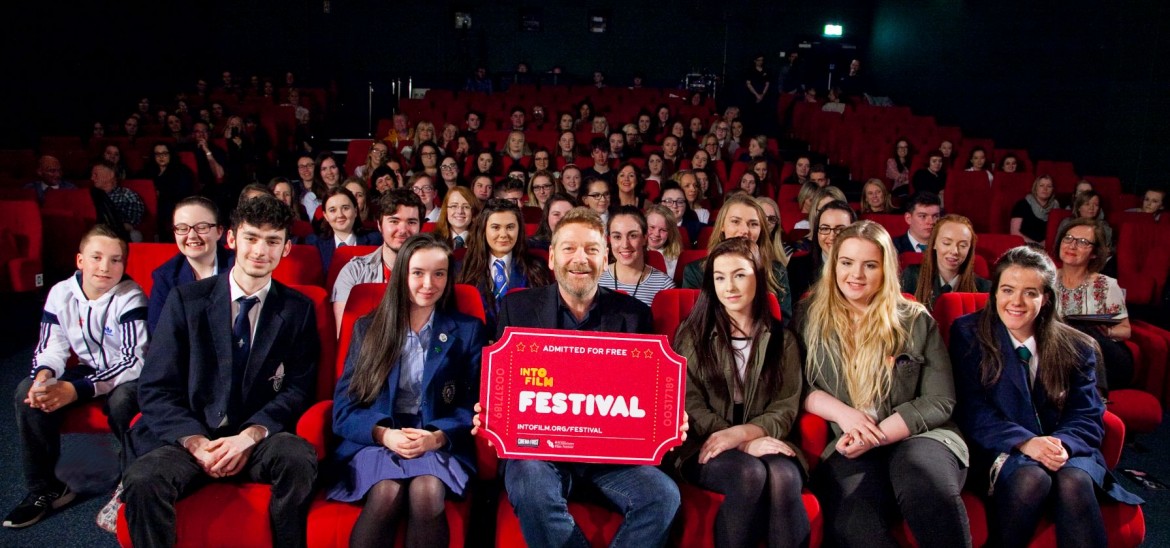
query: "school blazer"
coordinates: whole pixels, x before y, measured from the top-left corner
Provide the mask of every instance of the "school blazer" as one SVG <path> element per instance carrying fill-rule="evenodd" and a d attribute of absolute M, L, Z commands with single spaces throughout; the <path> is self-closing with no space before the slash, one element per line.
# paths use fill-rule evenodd
<path fill-rule="evenodd" d="M 270 435 L 293 430 L 296 421 L 313 400 L 319 347 L 313 303 L 307 297 L 274 280 L 259 315 L 250 355 L 243 378 L 240 417 L 228 416 L 232 374 L 232 324 L 229 278 L 226 274 L 177 287 L 168 298 L 139 379 L 139 400 L 142 416 L 131 431 L 134 454 L 141 455 L 165 444 L 176 444 L 185 436 L 202 435 L 212 439 L 236 434 L 252 424 L 265 427 Z"/>
<path fill-rule="evenodd" d="M 419 414 L 423 429 L 444 432 L 449 442 L 447 450 L 471 470 L 475 469 L 474 444 L 471 434 L 473 408 L 479 397 L 480 364 L 483 347 L 486 343 L 486 331 L 479 319 L 456 312 L 437 311 L 434 316 L 423 374 Z M 333 430 L 342 439 L 335 456 L 341 462 L 347 461 L 363 448 L 379 444 L 373 438 L 374 427 L 402 428 L 394 418 L 394 404 L 402 369 L 397 365 L 391 369 L 387 384 L 372 404 L 361 404 L 348 393 L 365 337 L 373 317 L 368 314 L 356 322 L 343 373 L 335 389 L 333 417 Z"/>
<path fill-rule="evenodd" d="M 499 340 L 507 326 L 556 329 L 558 324 L 559 308 L 559 286 L 555 283 L 547 286 L 528 289 L 507 295 L 502 300 L 496 324 L 495 340 Z M 598 286 L 596 297 L 596 313 L 600 313 L 600 324 L 597 331 L 647 334 L 653 333 L 653 324 L 649 307 L 631 296 Z"/>
<path fill-rule="evenodd" d="M 194 272 L 186 256 L 180 252 L 155 269 L 151 274 L 153 282 L 151 293 L 148 302 L 148 332 L 153 332 L 162 316 L 162 312 L 168 296 L 174 287 L 191 283 L 196 281 Z M 217 257 L 217 275 L 228 272 L 234 266 L 235 254 L 224 248 L 217 245 L 216 253 Z"/>

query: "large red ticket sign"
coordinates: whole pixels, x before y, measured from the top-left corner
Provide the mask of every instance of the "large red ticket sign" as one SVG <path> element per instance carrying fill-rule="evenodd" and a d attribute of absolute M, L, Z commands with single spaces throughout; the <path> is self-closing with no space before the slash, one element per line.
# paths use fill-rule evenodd
<path fill-rule="evenodd" d="M 482 434 L 492 441 L 500 458 L 648 465 L 658 464 L 667 450 L 682 443 L 678 431 L 682 418 L 685 393 L 685 360 L 671 350 L 665 336 L 518 328 L 507 328 L 499 342 L 484 349 L 481 384 Z"/>

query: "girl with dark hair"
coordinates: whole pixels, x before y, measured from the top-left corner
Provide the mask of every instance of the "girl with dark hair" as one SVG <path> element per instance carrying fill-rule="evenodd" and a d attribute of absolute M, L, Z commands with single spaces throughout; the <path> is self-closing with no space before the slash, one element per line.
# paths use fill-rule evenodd
<path fill-rule="evenodd" d="M 991 286 L 990 282 L 976 275 L 974 269 L 977 236 L 970 221 L 965 217 L 952 214 L 939 219 L 934 226 L 921 264 L 906 266 L 901 275 L 902 292 L 914 294 L 916 300 L 931 310 L 936 299 L 944 293 L 953 292 L 988 292 Z"/>
<path fill-rule="evenodd" d="M 824 275 L 810 294 L 797 325 L 807 349 L 805 373 L 808 387 L 803 409 L 830 422 L 831 438 L 810 484 L 825 512 L 827 544 L 898 546 L 890 534 L 890 515 L 902 515 L 917 542 L 924 546 L 970 547 L 972 543 L 967 515 L 960 494 L 966 476 L 967 446 L 950 418 L 955 401 L 950 359 L 936 323 L 924 306 L 903 296 L 897 280 L 898 262 L 893 240 L 880 224 L 864 220 L 851 225 L 838 235 L 825 263 Z"/>
<path fill-rule="evenodd" d="M 640 209 L 645 205 L 644 188 L 645 182 L 639 169 L 633 164 L 626 162 L 618 169 L 616 177 L 616 197 L 613 201 L 615 206 L 631 206 Z"/>
<path fill-rule="evenodd" d="M 1042 515 L 1049 514 L 1054 522 L 1058 546 L 1106 546 L 1107 540 L 1098 500 L 1101 496 L 1131 505 L 1143 502 L 1116 482 L 1107 469 L 1100 448 L 1104 430 L 1102 419 L 1105 405 L 1096 388 L 1095 371 L 1100 355 L 1092 339 L 1059 320 L 1056 268 L 1044 252 L 1023 246 L 1007 251 L 997 262 L 992 282 L 994 289 L 984 310 L 959 318 L 952 327 L 951 348 L 958 392 L 957 418 L 972 447 L 972 476 L 992 501 L 988 504 L 991 546 L 1028 546 Z"/>
<path fill-rule="evenodd" d="M 886 168 L 886 178 L 890 181 L 892 189 L 897 189 L 910 183 L 911 177 L 911 173 L 910 169 L 913 156 L 913 150 L 908 140 L 904 138 L 900 138 L 896 141 L 891 157 L 887 159 Z"/>
<path fill-rule="evenodd" d="M 194 173 L 182 162 L 171 144 L 161 141 L 154 144 L 152 157 L 153 161 L 145 167 L 141 177 L 152 179 L 158 195 L 157 213 L 158 233 L 161 243 L 172 243 L 176 240 L 172 230 L 171 221 L 177 204 L 182 200 L 194 194 Z"/>
<path fill-rule="evenodd" d="M 419 144 L 412 158 L 412 163 L 411 170 L 408 176 L 424 174 L 428 176 L 433 180 L 439 180 L 439 158 L 441 153 L 438 145 L 433 142 L 428 140 Z"/>
<path fill-rule="evenodd" d="M 529 249 L 549 249 L 551 242 L 552 234 L 560 220 L 567 212 L 577 206 L 576 199 L 564 192 L 556 192 L 544 204 L 540 225 L 536 233 L 527 241 Z"/>
<path fill-rule="evenodd" d="M 804 294 L 821 278 L 825 260 L 831 256 L 832 248 L 838 235 L 857 220 L 855 211 L 844 201 L 834 200 L 827 203 L 813 213 L 812 225 L 804 246 L 808 253 L 794 254 L 789 261 L 788 266 L 789 277 L 794 300 L 802 299 Z"/>
<path fill-rule="evenodd" d="M 647 221 L 641 210 L 633 206 L 619 206 L 608 219 L 607 228 L 607 238 L 614 261 L 602 272 L 598 284 L 603 287 L 610 287 L 617 291 L 622 291 L 650 306 L 659 290 L 675 288 L 673 280 L 664 273 L 646 264 L 647 238 Z"/>
<path fill-rule="evenodd" d="M 472 224 L 466 253 L 457 282 L 474 286 L 480 292 L 487 318 L 489 332 L 495 333 L 495 318 L 499 308 L 499 301 L 510 289 L 545 286 L 550 282 L 547 266 L 528 254 L 523 219 L 519 206 L 510 200 L 500 199 L 490 199 Z"/>
<path fill-rule="evenodd" d="M 407 515 L 406 545 L 411 546 L 446 546 L 449 534 L 443 503 L 448 496 L 462 497 L 475 468 L 474 443 L 470 433 L 473 402 L 477 401 L 480 360 L 487 335 L 481 322 L 454 309 L 451 249 L 434 235 L 423 233 L 409 238 L 399 251 L 383 298 L 374 311 L 355 322 L 351 346 L 345 361 L 344 372 L 335 389 L 333 431 L 343 439 L 337 450 L 338 482 L 326 493 L 330 500 L 365 503 L 351 533 L 350 546 L 378 546 L 393 538 L 402 515 Z"/>
<path fill-rule="evenodd" d="M 459 162 L 452 156 L 445 156 L 440 160 L 439 167 L 439 179 L 436 180 L 436 186 L 439 192 L 440 199 L 445 198 L 448 192 L 452 189 L 459 186 L 467 187 L 466 181 L 462 178 L 460 166 Z"/>
<path fill-rule="evenodd" d="M 495 180 L 497 172 L 494 152 L 489 149 L 483 149 L 478 152 L 475 158 L 475 163 L 468 178 L 470 180 L 474 180 L 477 176 L 485 175 Z"/>
<path fill-rule="evenodd" d="M 992 183 L 994 177 L 991 169 L 992 165 L 985 149 L 980 146 L 975 146 L 970 152 L 966 167 L 966 171 L 985 171 L 987 175 L 989 183 Z"/>
<path fill-rule="evenodd" d="M 322 209 L 325 221 L 318 232 L 306 238 L 305 243 L 316 246 L 321 256 L 324 271 L 328 272 L 336 248 L 345 245 L 378 245 L 382 243 L 380 233 L 363 229 L 359 222 L 358 200 L 350 190 L 341 185 L 328 191 Z"/>
<path fill-rule="evenodd" d="M 319 220 L 322 216 L 321 208 L 325 201 L 328 191 L 340 185 L 344 176 L 341 165 L 330 151 L 322 151 L 315 159 L 316 168 L 310 190 L 302 201 L 307 213 L 312 220 Z"/>
<path fill-rule="evenodd" d="M 558 139 L 556 157 L 556 165 L 558 169 L 563 169 L 565 165 L 575 163 L 577 156 L 576 134 L 571 130 L 562 131 Z"/>
<path fill-rule="evenodd" d="M 680 326 L 673 347 L 687 362 L 686 410 L 691 424 L 687 441 L 671 455 L 671 463 L 683 479 L 725 495 L 715 520 L 715 546 L 754 546 L 766 537 L 768 546 L 800 546 L 808 541 L 810 526 L 800 494 L 806 470 L 800 449 L 787 439 L 794 430 L 802 392 L 801 363 L 798 341 L 768 311 L 767 268 L 756 245 L 740 237 L 722 242 L 711 251 L 698 299 L 691 313 Z"/>

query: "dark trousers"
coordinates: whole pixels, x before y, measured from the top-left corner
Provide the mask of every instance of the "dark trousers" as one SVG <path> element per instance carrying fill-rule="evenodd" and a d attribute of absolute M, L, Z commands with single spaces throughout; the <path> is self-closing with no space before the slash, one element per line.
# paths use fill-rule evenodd
<path fill-rule="evenodd" d="M 176 545 L 176 521 L 175 504 L 182 497 L 215 480 L 205 474 L 201 466 L 187 450 L 177 445 L 165 445 L 137 458 L 125 472 L 123 496 L 132 542 L 135 547 L 170 547 Z M 272 485 L 270 512 L 274 547 L 302 547 L 306 545 L 306 520 L 317 469 L 316 452 L 308 442 L 290 433 L 276 433 L 256 445 L 242 471 L 231 480 L 263 483 Z"/>
<path fill-rule="evenodd" d="M 972 546 L 968 519 L 960 494 L 967 470 L 942 442 L 925 438 L 910 438 L 892 445 L 873 449 L 854 459 L 834 453 L 819 466 L 813 475 L 812 488 L 825 512 L 826 544 L 830 546 L 898 546 L 889 532 L 899 513 L 907 522 L 919 546 L 956 548 Z"/>
<path fill-rule="evenodd" d="M 725 498 L 715 518 L 715 547 L 755 547 L 766 537 L 768 547 L 788 547 L 807 546 L 811 529 L 808 516 L 801 497 L 804 475 L 797 459 L 778 454 L 756 457 L 737 449 L 732 449 L 723 452 L 705 464 L 698 464 L 697 456 L 685 462 L 682 471 L 684 477 L 706 489 L 722 494 Z"/>
<path fill-rule="evenodd" d="M 50 413 L 31 407 L 24 402 L 33 383 L 32 378 L 26 378 L 18 386 L 14 395 L 15 413 L 22 442 L 22 460 L 27 490 L 31 492 L 41 492 L 59 487 L 60 483 L 54 471 L 60 457 L 61 447 L 61 427 L 65 414 L 76 408 L 79 401 Z M 125 469 L 125 438 L 131 421 L 138 412 L 137 393 L 137 381 L 129 381 L 118 385 L 105 396 L 104 410 L 111 430 L 119 441 L 119 462 L 121 472 Z M 66 382 L 67 376 L 58 382 Z"/>

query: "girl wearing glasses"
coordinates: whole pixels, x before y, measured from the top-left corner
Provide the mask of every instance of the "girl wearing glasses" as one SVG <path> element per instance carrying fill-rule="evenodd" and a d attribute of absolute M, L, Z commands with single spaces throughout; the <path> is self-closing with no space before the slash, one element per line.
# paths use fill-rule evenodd
<path fill-rule="evenodd" d="M 855 211 L 844 200 L 831 200 L 813 212 L 812 225 L 818 228 L 810 231 L 805 244 L 811 244 L 810 239 L 816 242 L 812 245 L 806 245 L 807 253 L 794 254 L 790 259 L 788 265 L 791 286 L 795 300 L 803 299 L 806 292 L 810 290 L 821 277 L 825 259 L 831 256 L 832 248 L 838 235 L 857 220 Z"/>
<path fill-rule="evenodd" d="M 1057 271 L 1058 282 L 1055 287 L 1058 313 L 1071 325 L 1096 340 L 1102 352 L 1105 379 L 1098 378 L 1098 384 L 1108 389 L 1126 388 L 1132 384 L 1134 369 L 1134 358 L 1125 343 L 1131 336 L 1131 326 L 1125 301 L 1125 296 L 1116 279 L 1100 273 L 1107 260 L 1106 247 L 1102 242 L 1108 241 L 1102 221 L 1080 218 L 1072 221 L 1058 233 L 1057 242 L 1062 267 Z M 1110 323 L 1096 323 L 1078 320 L 1081 315 L 1110 315 Z"/>
<path fill-rule="evenodd" d="M 949 356 L 934 320 L 924 306 L 903 296 L 897 280 L 898 262 L 893 240 L 880 224 L 863 220 L 841 231 L 827 256 L 824 275 L 804 304 L 797 325 L 807 349 L 805 368 L 807 390 L 803 409 L 830 422 L 831 438 L 810 483 L 825 512 L 826 544 L 898 546 L 890 533 L 893 515 L 904 518 L 915 539 L 923 546 L 971 547 L 970 525 L 960 494 L 966 476 L 969 452 L 959 430 L 950 420 L 956 397 Z"/>
<path fill-rule="evenodd" d="M 599 177 L 591 177 L 586 178 L 584 185 L 585 192 L 580 199 L 581 203 L 595 212 L 600 215 L 604 223 L 608 224 L 608 218 L 612 202 L 612 196 L 609 183 L 605 180 Z"/>
<path fill-rule="evenodd" d="M 462 186 L 451 189 L 443 200 L 438 221 L 436 222 L 435 233 L 455 250 L 466 247 L 471 224 L 482 208 L 482 202 L 476 197 L 471 189 Z"/>
<path fill-rule="evenodd" d="M 974 268 L 976 254 L 974 250 L 978 239 L 970 222 L 966 217 L 952 214 L 945 216 L 935 223 L 920 265 L 908 265 L 901 274 L 901 286 L 903 292 L 914 294 L 916 300 L 931 310 L 936 299 L 944 293 L 953 292 L 989 292 L 991 287 L 990 281 L 975 275 Z"/>
<path fill-rule="evenodd" d="M 178 203 L 185 198 L 194 194 L 194 174 L 179 158 L 172 145 L 165 142 L 158 142 L 153 147 L 153 160 L 144 170 L 141 177 L 152 179 L 158 194 L 158 235 L 163 243 L 176 241 L 170 222 Z"/>
<path fill-rule="evenodd" d="M 444 156 L 440 162 L 439 167 L 440 180 L 438 186 L 440 198 L 444 198 L 451 189 L 460 186 L 467 186 L 461 175 L 458 161 L 452 156 Z"/>
<path fill-rule="evenodd" d="M 1042 514 L 1050 516 L 1054 524 L 1058 546 L 1107 546 L 1107 537 L 1098 501 L 1110 499 L 1127 504 L 1142 504 L 1142 500 L 1119 485 L 1107 469 L 1101 450 L 1105 404 L 1097 390 L 1096 373 L 1099 355 L 1091 338 L 1060 321 L 1059 287 L 1063 285 L 1051 260 L 1042 252 L 1023 246 L 1008 251 L 997 261 L 989 303 L 982 311 L 959 318 L 953 325 L 950 346 L 958 392 L 957 419 L 972 447 L 971 468 L 972 487 L 987 493 L 990 531 L 989 546 L 1026 546 L 1031 542 Z"/>
<path fill-rule="evenodd" d="M 552 173 L 548 171 L 542 170 L 533 173 L 528 182 L 527 193 L 527 200 L 526 205 L 530 207 L 537 207 L 543 210 L 548 201 L 553 194 L 562 190 L 558 188 L 556 180 Z"/>
<path fill-rule="evenodd" d="M 174 209 L 172 228 L 179 252 L 152 272 L 153 287 L 148 300 L 148 331 L 153 332 L 160 318 L 167 298 L 173 288 L 229 271 L 234 264 L 235 254 L 220 246 L 218 242 L 223 235 L 223 229 L 218 220 L 218 208 L 214 202 L 202 196 L 192 196 L 180 200 Z"/>
<path fill-rule="evenodd" d="M 674 215 L 678 226 L 682 231 L 682 235 L 689 248 L 694 245 L 704 225 L 699 220 L 695 212 L 690 209 L 684 192 L 677 182 L 669 181 L 662 188 L 658 203 L 669 209 Z"/>

